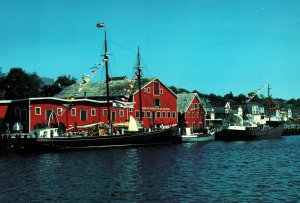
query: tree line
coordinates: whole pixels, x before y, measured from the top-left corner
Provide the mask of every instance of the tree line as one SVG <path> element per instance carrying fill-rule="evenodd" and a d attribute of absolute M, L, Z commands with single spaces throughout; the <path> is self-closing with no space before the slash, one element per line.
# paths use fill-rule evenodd
<path fill-rule="evenodd" d="M 45 87 L 45 85 L 41 78 L 35 73 L 26 73 L 23 69 L 18 67 L 13 67 L 15 68 L 11 68 L 7 74 L 3 73 L 2 68 L 0 68 L 0 99 L 12 100 L 15 99 L 21 99 L 33 97 L 37 97 L 41 96 L 41 93 Z M 68 86 L 76 82 L 76 78 L 72 77 L 69 75 L 63 75 L 58 77 L 55 81 L 53 85 Z"/>
<path fill-rule="evenodd" d="M 7 74 L 3 73 L 1 66 L 0 69 L 0 99 L 5 99 L 9 100 L 16 99 L 22 99 L 32 97 L 40 97 L 42 92 L 45 85 L 40 77 L 35 73 L 28 73 L 21 68 L 17 67 L 11 68 Z M 223 104 L 228 101 L 235 103 L 240 104 L 244 103 L 250 96 L 254 92 L 251 92 L 247 95 L 241 94 L 235 97 L 231 91 L 223 96 L 212 94 L 204 94 L 196 90 L 192 90 L 193 93 L 197 93 L 200 97 L 205 98 L 215 104 Z M 71 85 L 75 83 L 77 79 L 72 76 L 68 75 L 63 75 L 57 77 L 53 85 L 62 86 L 67 86 Z M 295 107 L 300 108 L 300 99 L 294 99 L 286 100 L 278 98 L 276 100 L 287 105 Z M 190 91 L 183 88 L 178 88 L 174 86 L 168 87 L 175 93 L 189 93 Z M 261 95 L 255 95 L 251 101 L 262 103 L 268 99 Z"/>

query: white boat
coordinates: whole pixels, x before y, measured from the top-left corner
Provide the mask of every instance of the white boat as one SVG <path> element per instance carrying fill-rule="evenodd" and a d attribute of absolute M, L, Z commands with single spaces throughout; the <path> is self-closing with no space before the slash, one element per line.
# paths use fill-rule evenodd
<path fill-rule="evenodd" d="M 215 135 L 214 132 L 202 133 L 191 133 L 191 129 L 187 127 L 187 128 L 182 129 L 181 127 L 181 131 L 184 130 L 185 130 L 185 132 L 182 136 L 181 134 L 182 142 L 198 142 L 209 141 L 213 141 L 215 139 Z"/>

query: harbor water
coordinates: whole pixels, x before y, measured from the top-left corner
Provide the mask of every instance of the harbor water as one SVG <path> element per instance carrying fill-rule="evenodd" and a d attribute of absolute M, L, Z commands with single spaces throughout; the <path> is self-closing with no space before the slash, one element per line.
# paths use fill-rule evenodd
<path fill-rule="evenodd" d="M 231 142 L 213 141 L 209 142 L 139 147 L 106 148 L 71 151 L 59 153 L 25 154 L 0 154 L 0 202 L 300 202 L 300 136 L 287 136 L 280 139 L 253 141 L 243 141 Z"/>

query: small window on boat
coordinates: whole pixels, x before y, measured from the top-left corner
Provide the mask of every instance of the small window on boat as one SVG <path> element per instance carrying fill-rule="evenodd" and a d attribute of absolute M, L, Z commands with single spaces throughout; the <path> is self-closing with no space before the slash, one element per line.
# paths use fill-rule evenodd
<path fill-rule="evenodd" d="M 157 111 L 156 114 L 157 118 L 160 118 L 161 116 L 161 112 Z"/>
<path fill-rule="evenodd" d="M 85 110 L 81 110 L 80 113 L 80 120 L 85 121 L 87 120 L 87 111 Z"/>
<path fill-rule="evenodd" d="M 76 108 L 72 108 L 71 110 L 71 114 L 72 116 L 76 116 Z"/>
<path fill-rule="evenodd" d="M 62 115 L 63 109 L 61 108 L 57 108 L 57 115 L 60 116 Z"/>
<path fill-rule="evenodd" d="M 152 92 L 151 91 L 150 87 L 147 88 L 148 93 Z"/>
<path fill-rule="evenodd" d="M 138 118 L 139 116 L 139 111 L 135 111 L 135 117 Z"/>
<path fill-rule="evenodd" d="M 124 110 L 120 110 L 119 113 L 120 117 L 124 117 Z"/>
<path fill-rule="evenodd" d="M 91 110 L 91 116 L 96 116 L 96 110 L 97 109 L 93 108 Z"/>
<path fill-rule="evenodd" d="M 103 115 L 106 116 L 108 115 L 108 110 L 106 109 L 103 110 Z"/>
<path fill-rule="evenodd" d="M 171 118 L 171 112 L 169 110 L 167 113 L 167 117 L 170 118 Z"/>
<path fill-rule="evenodd" d="M 171 113 L 173 114 L 173 118 L 176 118 L 176 112 Z"/>
<path fill-rule="evenodd" d="M 41 115 L 41 107 L 35 107 L 35 115 Z"/>
<path fill-rule="evenodd" d="M 166 118 L 166 112 L 163 111 L 162 114 L 162 118 Z"/>

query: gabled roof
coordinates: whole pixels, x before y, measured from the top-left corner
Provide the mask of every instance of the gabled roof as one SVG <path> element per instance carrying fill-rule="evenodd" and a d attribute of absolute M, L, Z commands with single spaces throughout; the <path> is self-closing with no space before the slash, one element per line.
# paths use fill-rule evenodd
<path fill-rule="evenodd" d="M 201 101 L 197 94 L 198 93 L 179 93 L 178 95 L 177 93 L 178 101 L 178 112 L 185 112 L 189 109 L 188 108 L 192 102 L 195 97 L 198 97 L 199 101 Z"/>
<path fill-rule="evenodd" d="M 85 98 L 85 96 L 88 98 L 106 97 L 106 83 L 104 82 L 90 82 L 85 85 L 86 86 L 81 86 L 77 84 L 74 84 L 67 87 L 55 96 L 56 97 L 61 98 L 65 98 L 74 97 L 74 94 L 78 93 L 75 97 L 76 99 L 81 98 Z M 110 96 L 114 97 L 115 96 L 124 96 L 129 94 L 127 90 L 131 89 L 128 85 L 132 83 L 126 79 L 121 79 L 117 80 L 113 80 L 109 82 L 109 86 Z M 157 79 L 155 78 L 142 78 L 141 81 L 141 85 L 142 89 L 144 87 L 153 81 Z M 137 81 L 132 89 L 132 93 L 130 94 L 134 94 L 138 92 L 138 88 Z M 80 92 L 77 91 L 81 88 Z"/>

